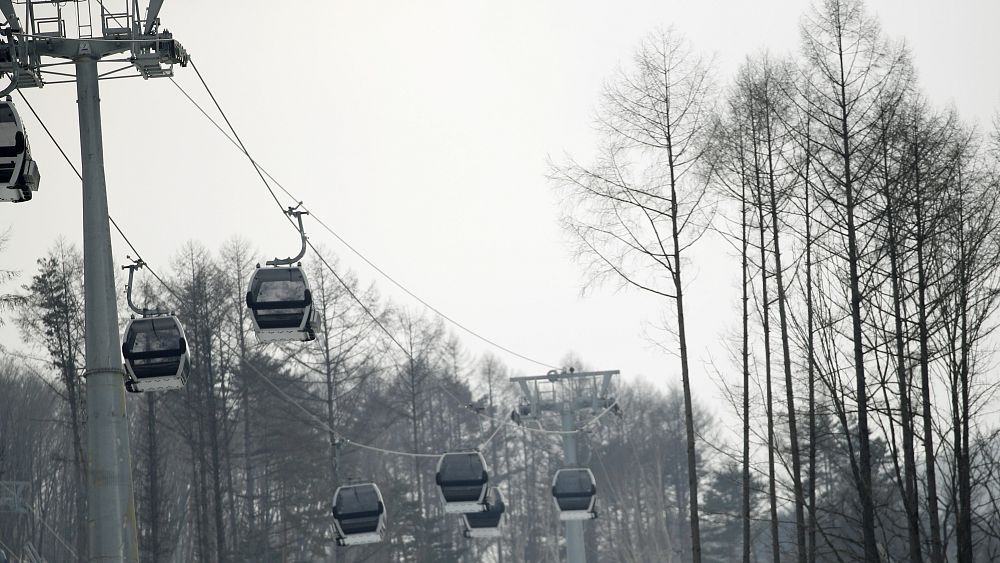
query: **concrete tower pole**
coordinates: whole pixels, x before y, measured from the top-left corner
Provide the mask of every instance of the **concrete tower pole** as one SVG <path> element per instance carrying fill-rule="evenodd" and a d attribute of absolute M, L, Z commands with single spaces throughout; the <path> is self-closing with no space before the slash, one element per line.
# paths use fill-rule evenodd
<path fill-rule="evenodd" d="M 98 78 L 98 54 L 89 55 L 81 43 L 81 55 L 75 61 L 80 133 L 83 195 L 86 380 L 88 447 L 88 525 L 91 563 L 115 563 L 138 560 L 130 454 L 118 324 L 118 316 L 105 177 Z"/>

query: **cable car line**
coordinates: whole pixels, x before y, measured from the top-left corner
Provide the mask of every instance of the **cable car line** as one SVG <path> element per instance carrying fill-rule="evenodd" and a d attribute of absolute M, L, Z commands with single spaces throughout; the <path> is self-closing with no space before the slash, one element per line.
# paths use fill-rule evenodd
<path fill-rule="evenodd" d="M 331 428 L 314 414 L 282 391 L 281 389 L 251 363 L 247 363 L 251 370 L 277 391 L 281 397 L 291 404 L 304 412 L 316 421 L 322 429 L 339 437 L 346 443 L 351 444 L 357 447 L 387 454 L 414 457 L 438 458 L 442 454 L 430 454 L 396 451 L 372 446 L 351 440 Z M 308 244 L 336 278 L 382 329 L 405 352 L 405 348 L 392 336 L 365 305 L 358 298 L 311 243 Z M 30 109 L 68 164 L 82 181 L 82 175 L 38 114 L 19 90 L 18 92 Z M 181 299 L 181 295 L 168 284 L 143 260 L 144 266 L 163 287 L 177 299 Z M 141 254 L 110 215 L 109 220 L 136 255 L 137 259 L 142 260 Z"/>
<path fill-rule="evenodd" d="M 377 453 L 414 458 L 440 459 L 446 454 L 434 453 L 408 452 L 379 447 L 352 440 L 334 429 L 300 403 L 289 396 L 254 365 L 248 362 L 247 366 L 277 392 L 280 397 L 303 412 L 316 423 L 317 427 L 336 436 L 345 444 Z M 393 342 L 409 357 L 408 351 L 402 345 L 355 294 L 312 243 L 307 239 L 307 245 L 354 299 Z M 571 434 L 581 432 L 598 421 L 617 406 L 616 402 L 574 431 L 557 431 L 518 425 L 517 426 L 527 431 L 552 435 Z M 82 175 L 38 114 L 19 90 L 22 98 L 70 167 L 82 181 Z M 480 413 L 476 413 L 481 416 L 501 422 L 489 437 L 478 445 L 478 449 L 483 449 L 498 436 L 500 430 L 515 423 Z M 182 299 L 181 295 L 170 285 L 149 265 L 145 264 L 151 275 L 175 298 Z M 140 261 L 141 254 L 114 219 L 109 215 L 109 220 L 119 234 Z M 262 174 L 262 170 L 251 157 L 248 152 L 244 151 L 278 204 L 280 203 Z M 461 328 L 485 341 L 525 359 L 542 365 L 546 365 L 506 349 L 463 327 Z M 412 295 L 408 290 L 379 269 L 381 273 L 402 289 Z M 342 242 L 347 243 L 321 221 L 316 220 Z M 348 247 L 373 267 L 378 268 L 352 247 Z M 465 518 L 467 533 L 474 526 Z M 233 353 L 232 346 L 227 342 L 223 342 Z M 483 532 L 482 537 L 489 537 L 490 532 Z M 428 305 L 432 310 L 439 311 Z M 424 302 L 414 295 L 419 301 Z"/>
<path fill-rule="evenodd" d="M 241 151 L 247 158 L 260 178 L 268 192 L 290 222 L 292 221 L 291 216 L 286 213 L 283 204 L 277 196 L 255 159 L 251 155 L 215 96 L 201 74 L 193 60 L 190 63 L 199 80 L 210 97 L 219 113 L 232 133 L 231 143 L 234 138 Z M 315 247 L 305 236 L 301 229 L 301 216 L 299 215 L 299 229 L 302 234 L 303 243 L 308 245 L 314 253 L 343 287 L 354 301 L 358 303 L 379 328 L 409 357 L 408 351 L 381 322 L 368 307 L 353 291 L 350 287 Z M 301 207 L 309 214 L 309 210 L 300 201 L 296 207 Z M 202 113 L 211 120 L 210 116 L 198 106 Z M 187 97 L 197 106 L 193 99 L 184 92 Z M 216 128 L 222 129 L 216 124 Z M 290 192 L 282 188 L 286 193 Z"/>
<path fill-rule="evenodd" d="M 415 300 L 464 332 L 496 348 L 521 359 L 548 368 L 556 369 L 556 366 L 540 361 L 517 352 L 494 341 L 478 333 L 440 310 L 413 292 L 373 262 L 351 244 L 314 213 L 269 173 L 251 156 L 233 128 L 231 123 L 192 60 L 191 64 L 203 85 L 222 117 L 233 132 L 232 138 L 177 81 L 171 77 L 171 81 L 189 101 L 207 119 L 235 146 L 246 155 L 276 202 L 281 206 L 280 202 L 264 176 L 268 178 L 291 199 L 298 202 L 301 207 L 310 213 L 311 217 L 315 221 L 360 259 L 391 283 Z"/>
<path fill-rule="evenodd" d="M 317 416 L 286 394 L 273 382 L 251 363 L 247 363 L 251 370 L 277 391 L 282 398 L 308 415 L 319 424 L 320 428 L 337 436 L 345 442 L 356 447 L 386 454 L 412 457 L 439 458 L 442 454 L 406 452 L 377 447 L 357 442 L 346 437 L 331 428 Z M 395 343 L 405 354 L 406 350 L 385 328 L 378 319 L 357 296 L 317 250 L 313 244 L 307 241 L 308 245 L 318 257 L 349 293 L 353 299 L 359 303 L 369 315 Z M 82 175 L 38 114 L 19 90 L 19 93 L 68 164 L 82 181 Z M 168 284 L 143 260 L 144 266 L 163 287 L 177 299 L 181 299 L 180 294 Z M 136 255 L 137 259 L 142 260 L 142 256 L 110 215 L 109 220 Z M 482 444 L 487 445 L 494 438 L 491 437 Z"/>
<path fill-rule="evenodd" d="M 344 444 L 383 454 L 438 459 L 436 478 L 445 513 L 461 514 L 466 538 L 496 538 L 499 534 L 506 508 L 499 490 L 491 486 L 486 462 L 481 452 L 506 428 L 517 421 L 504 420 L 494 428 L 488 437 L 472 450 L 440 453 L 405 452 L 352 441 L 333 429 L 318 416 L 287 394 L 250 361 L 247 366 L 277 392 L 280 397 L 306 414 L 314 425 L 334 436 L 334 447 Z M 142 256 L 109 214 L 109 220 L 139 259 L 131 266 L 126 295 L 128 306 L 143 317 L 127 324 L 122 350 L 126 365 L 127 390 L 137 391 L 142 379 L 139 362 L 163 363 L 164 359 L 169 360 L 170 373 L 146 375 L 154 382 L 146 390 L 155 390 L 160 377 L 180 377 L 184 371 L 187 349 L 181 324 L 175 317 L 158 310 L 138 309 L 131 300 L 134 270 L 145 266 Z M 247 300 L 259 339 L 266 341 L 271 338 L 261 338 L 261 329 L 259 309 L 283 310 L 293 306 L 286 296 L 261 301 L 263 285 L 269 282 L 290 283 L 304 292 L 299 307 L 305 328 L 313 315 L 311 294 L 300 266 L 293 266 L 309 247 L 350 295 L 407 357 L 411 357 L 408 351 L 358 297 L 305 235 L 301 215 L 308 213 L 300 201 L 297 206 L 281 211 L 294 227 L 297 221 L 302 244 L 299 254 L 291 258 L 268 260 L 267 265 L 276 268 L 257 269 L 251 277 Z M 385 536 L 387 516 L 381 493 L 374 482 L 341 485 L 335 493 L 333 513 L 338 545 L 358 545 L 382 542 Z M 562 521 L 596 518 L 596 485 L 592 470 L 585 467 L 568 467 L 557 470 L 552 481 L 552 495 Z M 241 148 L 277 205 L 281 203 L 262 170 L 246 149 L 229 120 L 222 114 Z M 584 431 L 618 406 L 613 400 L 602 412 L 576 429 L 559 431 L 525 428 L 547 434 L 573 434 Z M 137 324 L 150 324 L 151 335 L 143 346 L 135 346 L 138 338 L 131 333 Z M 80 177 L 80 173 L 32 107 L 32 112 L 72 169 Z M 545 365 L 500 346 L 446 317 L 452 323 L 486 342 L 529 361 Z M 151 275 L 178 300 L 183 298 L 151 268 Z M 402 289 L 436 312 L 440 313 L 400 285 L 362 256 L 364 260 Z M 200 79 L 221 113 L 221 107 L 198 72 Z M 316 338 L 309 327 L 301 341 Z M 328 231 L 346 244 L 327 224 L 318 221 Z M 261 272 L 265 272 L 260 283 L 253 285 Z M 495 417 L 477 412 L 480 416 L 500 421 Z M 223 339 L 231 354 L 234 346 Z"/>
<path fill-rule="evenodd" d="M 262 269 L 259 264 L 249 280 L 246 302 L 259 341 L 313 341 L 316 312 L 301 261 L 308 247 L 372 320 L 412 362 L 413 356 L 368 307 L 307 238 L 301 216 L 310 213 L 301 201 L 286 210 L 268 181 L 269 177 L 289 198 L 296 199 L 254 160 L 193 61 L 194 71 L 231 132 L 232 139 L 177 83 L 173 82 L 216 127 L 244 153 L 286 219 L 299 230 L 301 249 L 295 257 L 270 259 Z M 346 444 L 384 454 L 438 460 L 435 478 L 445 514 L 462 515 L 466 538 L 498 538 L 506 507 L 499 489 L 491 485 L 490 471 L 482 451 L 512 424 L 522 425 L 517 417 L 531 412 L 515 410 L 507 421 L 477 411 L 478 416 L 500 421 L 486 439 L 473 448 L 441 453 L 404 452 L 357 442 L 347 438 L 278 386 L 252 362 L 241 362 L 273 388 L 282 399 L 304 412 L 315 426 L 331 434 L 334 449 Z M 136 306 L 132 299 L 135 270 L 148 266 L 110 213 L 107 218 L 138 259 L 127 265 L 126 305 L 135 313 L 126 324 L 121 351 L 125 361 L 125 389 L 134 392 L 183 388 L 191 365 L 182 322 L 169 311 Z M 382 542 L 386 532 L 387 513 L 382 495 L 375 482 L 354 483 L 349 480 L 334 492 L 333 516 L 338 545 L 359 545 Z M 593 472 L 586 466 L 559 468 L 552 479 L 551 492 L 562 522 L 597 518 L 595 507 L 597 490 Z M 39 176 L 28 149 L 24 128 L 16 109 L 8 100 L 0 102 L 0 134 L 13 133 L 13 144 L 3 144 L 0 157 L 17 159 L 16 164 L 2 163 L 9 170 L 23 165 L 24 173 L 13 172 L 14 185 L 0 188 L 20 190 L 21 197 L 14 202 L 31 200 L 31 191 L 37 191 Z M 531 363 L 556 368 L 523 355 L 486 338 L 433 307 L 375 265 L 318 217 L 316 222 L 381 275 L 429 309 L 458 328 L 488 344 Z M 523 428 L 547 434 L 562 435 L 581 433 L 619 406 L 616 400 L 601 397 L 600 404 L 608 406 L 588 422 L 576 427 L 564 418 L 564 431 Z M 24 95 L 18 93 L 81 181 L 82 175 Z M 150 274 L 175 298 L 183 302 L 184 298 L 150 268 Z M 76 558 L 76 552 L 33 509 L 35 515 Z M 132 67 L 119 68 L 90 79 L 115 79 L 111 75 Z M 596 400 L 574 408 L 597 410 Z M 234 354 L 232 338 L 219 340 Z M 575 454 L 567 454 L 567 462 L 575 466 Z M 109 312 L 114 310 L 114 302 L 104 304 Z M 90 225 L 104 219 L 91 216 Z M 70 75 L 49 70 L 55 75 Z M 479 434 L 485 433 L 480 422 Z"/>

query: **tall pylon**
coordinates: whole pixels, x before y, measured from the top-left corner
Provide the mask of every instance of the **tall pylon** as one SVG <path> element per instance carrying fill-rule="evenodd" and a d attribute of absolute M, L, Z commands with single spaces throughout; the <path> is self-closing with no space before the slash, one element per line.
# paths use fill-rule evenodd
<path fill-rule="evenodd" d="M 10 0 L 0 0 L 0 10 L 6 23 L 0 43 L 0 72 L 11 80 L 0 92 L 1 97 L 17 89 L 44 86 L 46 73 L 45 57 L 69 61 L 75 66 L 81 149 L 83 208 L 86 386 L 88 454 L 88 512 L 89 560 L 93 563 L 138 563 L 138 549 L 124 383 L 118 326 L 118 315 L 105 178 L 99 82 L 103 77 L 97 67 L 108 56 L 129 53 L 135 77 L 149 78 L 172 76 L 173 64 L 187 65 L 189 58 L 183 47 L 166 31 L 160 33 L 158 16 L 163 0 L 150 0 L 144 19 L 139 16 L 138 0 L 116 0 L 124 6 L 120 12 L 109 11 L 115 0 L 100 1 L 100 36 L 94 36 L 90 0 L 76 1 L 77 37 L 68 37 L 61 3 L 29 1 L 16 5 Z"/>
<path fill-rule="evenodd" d="M 577 413 L 582 411 L 596 414 L 615 405 L 615 400 L 609 396 L 613 377 L 619 375 L 619 370 L 584 372 L 576 372 L 572 368 L 563 370 L 552 370 L 544 375 L 513 377 L 509 380 L 518 385 L 522 393 L 522 408 L 515 412 L 519 420 L 540 419 L 544 412 L 558 413 L 560 419 L 565 467 L 578 467 L 577 434 L 583 429 L 577 428 Z M 587 563 L 583 521 L 565 521 L 564 531 L 566 544 L 567 563 Z"/>

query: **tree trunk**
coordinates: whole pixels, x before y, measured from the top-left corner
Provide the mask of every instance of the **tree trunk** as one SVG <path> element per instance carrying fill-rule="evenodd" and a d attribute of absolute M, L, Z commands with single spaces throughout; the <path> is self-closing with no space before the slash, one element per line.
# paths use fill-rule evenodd
<path fill-rule="evenodd" d="M 838 50 L 840 65 L 840 104 L 841 142 L 843 165 L 843 187 L 845 194 L 845 212 L 847 223 L 849 276 L 854 368 L 855 372 L 858 429 L 859 475 L 858 489 L 862 507 L 862 524 L 865 555 L 867 563 L 878 563 L 880 559 L 876 541 L 874 507 L 872 496 L 871 461 L 868 421 L 868 404 L 862 333 L 861 294 L 859 268 L 859 256 L 855 215 L 855 191 L 848 126 L 849 110 L 846 103 L 847 97 L 843 45 L 838 43 Z"/>
<path fill-rule="evenodd" d="M 904 342 L 904 322 L 902 286 L 903 280 L 900 270 L 900 265 L 898 232 L 896 223 L 894 194 L 888 181 L 888 172 L 885 187 L 887 229 L 893 309 L 897 380 L 899 392 L 900 421 L 903 441 L 904 471 L 904 506 L 907 518 L 909 560 L 913 563 L 922 563 L 922 549 L 920 541 L 920 528 L 917 486 L 916 464 L 914 450 L 914 430 L 910 400 L 911 386 L 908 376 L 908 359 L 909 355 Z M 883 165 L 888 167 L 886 147 L 883 141 Z"/>
<path fill-rule="evenodd" d="M 812 249 L 813 243 L 811 226 L 812 216 L 809 197 L 811 187 L 809 177 L 811 158 L 811 140 L 808 121 L 806 127 L 806 146 L 804 178 L 805 257 L 806 291 L 808 399 L 809 448 L 808 453 L 808 480 L 809 524 L 808 529 L 809 563 L 816 563 L 818 553 L 816 539 L 817 530 L 816 511 L 816 470 L 817 440 L 815 390 L 815 353 L 813 287 L 813 266 Z"/>
<path fill-rule="evenodd" d="M 214 388 L 214 371 L 211 365 L 211 357 L 206 360 L 208 379 L 206 387 L 209 429 L 209 445 L 211 450 L 212 478 L 216 540 L 216 553 L 218 563 L 225 563 L 227 559 L 227 549 L 224 518 L 224 506 L 222 490 L 222 473 L 218 423 L 218 411 Z"/>
<path fill-rule="evenodd" d="M 701 563 L 701 549 L 698 495 L 698 483 L 696 449 L 692 399 L 690 384 L 690 374 L 688 364 L 688 350 L 686 336 L 681 268 L 681 247 L 678 223 L 678 203 L 672 150 L 668 148 L 668 158 L 670 173 L 670 185 L 671 189 L 670 206 L 673 252 L 672 256 L 673 278 L 678 325 L 678 333 L 685 412 L 689 497 L 692 555 L 692 563 Z"/>
<path fill-rule="evenodd" d="M 772 560 L 776 563 L 780 563 L 780 553 L 776 489 L 775 460 L 774 450 L 776 446 L 775 441 L 773 395 L 771 367 L 770 328 L 770 304 L 768 291 L 766 250 L 767 246 L 765 241 L 766 225 L 761 177 L 762 172 L 759 160 L 759 142 L 755 112 L 751 106 L 751 136 L 753 140 L 755 191 L 755 205 L 758 211 L 758 224 L 761 286 L 762 296 L 761 300 L 764 347 L 765 391 L 765 407 L 767 424 L 768 480 Z"/>
<path fill-rule="evenodd" d="M 750 563 L 752 546 L 751 529 L 751 510 L 750 501 L 751 497 L 750 460 L 750 377 L 749 354 L 749 336 L 748 325 L 749 319 L 748 304 L 749 300 L 748 293 L 749 278 L 748 265 L 749 233 L 746 193 L 746 174 L 744 168 L 741 172 L 741 258 L 742 308 L 742 349 L 743 379 L 743 403 L 742 407 L 743 427 L 742 491 L 742 547 L 743 563 Z M 741 169 L 743 162 L 743 148 L 740 147 Z"/>
<path fill-rule="evenodd" d="M 64 382 L 66 386 L 68 403 L 70 407 L 71 427 L 73 450 L 74 468 L 73 472 L 77 529 L 76 546 L 78 562 L 82 563 L 86 559 L 88 541 L 87 505 L 86 488 L 86 461 L 84 457 L 81 428 L 79 388 L 77 384 L 76 363 L 72 356 L 71 348 L 67 367 L 64 373 Z"/>
<path fill-rule="evenodd" d="M 926 295 L 928 289 L 925 260 L 924 207 L 918 154 L 914 171 L 915 175 L 915 221 L 916 237 L 918 308 L 918 330 L 919 334 L 922 414 L 928 511 L 932 563 L 945 563 L 941 537 L 936 477 L 936 456 L 934 445 L 933 418 L 929 377 L 929 351 L 930 339 L 928 325 L 928 309 Z M 915 151 L 919 150 L 915 145 Z"/>
<path fill-rule="evenodd" d="M 958 223 L 956 231 L 958 238 L 958 258 L 957 311 L 959 324 L 958 331 L 958 365 L 954 368 L 953 402 L 955 442 L 954 446 L 958 480 L 958 506 L 956 512 L 957 527 L 956 532 L 958 563 L 973 563 L 971 507 L 971 477 L 968 445 L 969 419 L 969 394 L 968 387 L 969 369 L 968 300 L 971 289 L 969 274 L 971 257 L 966 244 L 966 219 L 961 199 L 964 195 L 959 195 Z M 959 173 L 959 183 L 961 186 L 961 173 Z"/>
<path fill-rule="evenodd" d="M 336 423 L 335 418 L 337 394 L 336 375 L 336 367 L 331 357 L 330 336 L 330 328 L 328 324 L 328 319 L 324 306 L 323 323 L 323 343 L 324 371 L 326 387 L 326 403 L 329 446 L 329 461 L 330 497 L 332 502 L 334 492 L 340 483 L 338 462 L 339 452 L 339 442 L 334 430 Z M 338 551 L 335 546 L 331 551 L 330 563 L 336 563 Z M 324 292 L 323 297 L 325 307 L 326 303 Z"/>
<path fill-rule="evenodd" d="M 789 437 L 792 460 L 792 473 L 798 561 L 806 563 L 806 539 L 803 492 L 801 478 L 801 463 L 796 418 L 790 349 L 786 308 L 786 295 L 783 283 L 783 277 L 780 246 L 778 213 L 773 160 L 773 145 L 770 109 L 765 115 L 765 129 L 767 137 L 768 177 L 771 214 L 772 238 L 775 268 L 775 277 L 779 314 L 779 324 L 782 350 L 786 392 L 786 407 L 788 415 Z"/>
<path fill-rule="evenodd" d="M 764 205 L 759 191 L 757 203 L 759 215 L 759 240 L 761 260 L 762 316 L 764 343 L 765 383 L 765 407 L 767 422 L 768 474 L 768 490 L 770 513 L 772 560 L 776 563 L 780 563 L 779 530 L 776 491 L 776 479 L 775 456 L 776 441 L 774 419 L 774 403 L 771 368 L 769 302 L 766 256 Z"/>
<path fill-rule="evenodd" d="M 416 370 L 413 358 L 413 350 L 411 346 L 409 356 L 410 401 L 411 413 L 411 435 L 413 452 L 420 452 L 418 407 L 417 402 L 418 385 L 416 379 Z M 413 467 L 414 471 L 418 512 L 418 516 L 422 518 L 426 517 L 419 458 L 413 456 Z M 425 560 L 423 542 L 417 542 L 416 563 L 420 563 Z"/>

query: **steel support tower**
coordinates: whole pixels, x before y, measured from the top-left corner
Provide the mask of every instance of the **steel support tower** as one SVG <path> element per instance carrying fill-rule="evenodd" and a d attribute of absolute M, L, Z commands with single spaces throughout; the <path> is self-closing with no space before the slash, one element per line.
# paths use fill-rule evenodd
<path fill-rule="evenodd" d="M 51 66 L 45 59 L 58 59 L 74 66 L 81 142 L 85 308 L 85 366 L 87 414 L 88 559 L 93 563 L 138 563 L 138 549 L 124 383 L 118 326 L 118 315 L 105 179 L 99 83 L 108 73 L 101 74 L 97 65 L 114 55 L 129 55 L 109 62 L 128 65 L 113 71 L 115 78 L 129 76 L 120 70 L 133 70 L 132 76 L 147 78 L 171 76 L 173 64 L 186 65 L 189 59 L 184 48 L 167 32 L 160 32 L 158 16 L 163 0 L 150 0 L 145 19 L 139 17 L 138 0 L 125 0 L 122 12 L 110 12 L 106 7 L 116 2 L 112 0 L 99 1 L 102 36 L 95 36 L 89 0 L 70 2 L 76 9 L 77 37 L 67 37 L 63 3 L 27 0 L 15 4 L 10 0 L 0 0 L 0 10 L 6 23 L 0 43 L 0 71 L 11 83 L 0 91 L 4 96 L 16 89 L 45 86 L 45 76 Z"/>
<path fill-rule="evenodd" d="M 579 467 L 577 447 L 577 435 L 583 429 L 577 428 L 577 413 L 587 411 L 596 415 L 613 405 L 615 401 L 610 396 L 612 378 L 621 372 L 617 370 L 588 372 L 575 372 L 570 369 L 561 371 L 551 370 L 546 375 L 513 377 L 509 380 L 518 385 L 522 393 L 522 408 L 514 413 L 522 420 L 540 419 L 545 412 L 556 413 L 560 416 L 565 467 Z M 583 521 L 565 521 L 566 559 L 568 563 L 587 563 Z"/>

